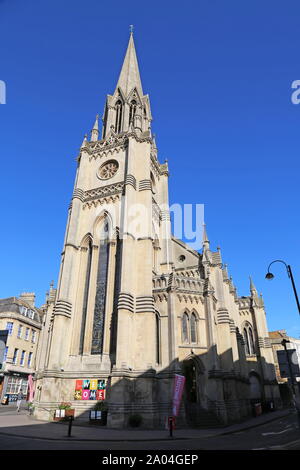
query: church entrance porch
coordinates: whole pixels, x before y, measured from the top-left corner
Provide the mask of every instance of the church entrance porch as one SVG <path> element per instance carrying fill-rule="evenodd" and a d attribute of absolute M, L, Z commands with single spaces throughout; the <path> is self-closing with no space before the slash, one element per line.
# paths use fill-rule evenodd
<path fill-rule="evenodd" d="M 183 397 L 186 420 L 186 425 L 193 427 L 213 427 L 220 426 L 220 422 L 217 416 L 213 413 L 207 410 L 206 406 L 207 406 L 204 393 L 205 379 L 204 368 L 201 361 L 197 358 L 189 358 L 183 362 L 182 367 L 183 374 L 186 379 Z"/>

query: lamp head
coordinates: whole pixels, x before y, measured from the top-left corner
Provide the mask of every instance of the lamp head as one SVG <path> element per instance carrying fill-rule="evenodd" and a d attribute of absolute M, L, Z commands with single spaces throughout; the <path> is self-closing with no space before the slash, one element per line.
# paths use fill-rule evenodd
<path fill-rule="evenodd" d="M 271 280 L 275 277 L 274 276 L 271 272 L 268 272 L 265 277 L 266 279 Z"/>

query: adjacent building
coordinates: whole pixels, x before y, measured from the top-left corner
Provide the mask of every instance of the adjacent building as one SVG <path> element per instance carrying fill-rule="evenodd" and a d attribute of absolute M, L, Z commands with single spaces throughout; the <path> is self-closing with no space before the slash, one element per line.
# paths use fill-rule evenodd
<path fill-rule="evenodd" d="M 30 374 L 34 376 L 36 365 L 36 355 L 37 347 L 42 326 L 41 311 L 35 307 L 35 293 L 24 293 L 17 297 L 12 297 L 4 299 L 0 299 L 0 330 L 7 330 L 8 334 L 7 339 L 6 348 L 4 352 L 4 360 L 0 372 L 0 394 L 1 400 L 5 395 L 9 395 L 9 401 L 15 401 L 20 389 L 26 397 L 28 392 L 28 378 Z"/>
<path fill-rule="evenodd" d="M 283 341 L 286 341 L 286 350 L 295 350 L 295 355 L 292 355 L 290 359 L 292 361 L 299 365 L 300 363 L 300 339 L 295 338 L 288 336 L 287 331 L 283 329 L 269 332 L 269 335 L 273 351 L 273 357 L 275 368 L 276 374 L 276 378 L 278 383 L 282 401 L 284 405 L 288 404 L 292 398 L 292 390 L 288 383 L 288 379 L 286 377 L 282 377 L 278 359 L 278 351 L 282 351 L 285 349 L 284 346 Z M 300 376 L 294 376 L 295 382 L 298 382 L 298 392 L 300 392 Z M 288 362 L 286 358 L 287 365 L 288 367 Z"/>
<path fill-rule="evenodd" d="M 79 152 L 73 196 L 69 209 L 57 291 L 53 290 L 45 308 L 45 328 L 38 361 L 36 377 L 35 416 L 52 420 L 55 408 L 63 401 L 71 402 L 78 418 L 86 416 L 97 400 L 107 399 L 108 407 L 108 426 L 113 427 L 127 426 L 132 415 L 140 415 L 144 426 L 164 426 L 166 417 L 172 413 L 172 398 L 175 374 L 184 375 L 186 379 L 182 405 L 177 424 L 204 425 L 210 418 L 221 424 L 239 420 L 251 414 L 253 402 L 281 404 L 263 300 L 250 279 L 250 295 L 240 298 L 222 260 L 221 249 L 213 250 L 205 228 L 202 248 L 198 252 L 171 234 L 171 222 L 168 204 L 168 162 L 159 162 L 158 149 L 151 128 L 152 119 L 149 96 L 143 91 L 132 33 L 114 94 L 107 96 L 101 131 L 97 117 L 89 139 L 86 135 Z M 144 220 L 138 227 L 130 223 L 134 211 L 140 209 Z"/>

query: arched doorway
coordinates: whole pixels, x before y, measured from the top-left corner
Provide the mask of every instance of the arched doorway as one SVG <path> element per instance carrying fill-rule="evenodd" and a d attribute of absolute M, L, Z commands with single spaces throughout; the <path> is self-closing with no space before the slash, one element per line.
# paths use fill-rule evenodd
<path fill-rule="evenodd" d="M 254 403 L 261 402 L 262 398 L 262 388 L 260 378 L 257 374 L 253 373 L 250 373 L 249 377 L 250 385 L 250 399 L 252 403 Z"/>
<path fill-rule="evenodd" d="M 197 373 L 196 366 L 195 362 L 191 359 L 186 361 L 183 364 L 183 371 L 186 379 L 185 386 L 185 397 L 187 402 L 190 403 L 197 403 L 198 394 L 197 393 Z"/>
<path fill-rule="evenodd" d="M 182 364 L 183 373 L 186 379 L 183 397 L 184 401 L 186 420 L 188 425 L 193 426 L 197 426 L 199 423 L 199 417 L 201 412 L 202 406 L 201 406 L 203 391 L 203 367 L 196 359 L 188 357 Z"/>

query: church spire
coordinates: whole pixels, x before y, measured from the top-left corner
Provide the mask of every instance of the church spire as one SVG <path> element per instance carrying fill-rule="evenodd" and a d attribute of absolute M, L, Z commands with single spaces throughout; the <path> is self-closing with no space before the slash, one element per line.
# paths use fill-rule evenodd
<path fill-rule="evenodd" d="M 141 98 L 143 96 L 143 92 L 137 58 L 135 48 L 133 36 L 133 32 L 131 30 L 127 49 L 126 53 L 116 88 L 116 92 L 119 88 L 126 98 L 132 90 L 136 88 Z"/>
<path fill-rule="evenodd" d="M 107 95 L 107 99 L 103 117 L 103 122 L 102 139 L 106 139 L 111 134 L 120 134 L 126 132 L 134 132 L 137 134 L 146 133 L 151 136 L 151 131 L 150 124 L 152 119 L 150 105 L 149 96 L 144 94 L 143 92 L 138 64 L 132 30 L 131 32 L 124 60 L 121 69 L 116 88 L 113 95 Z"/>

